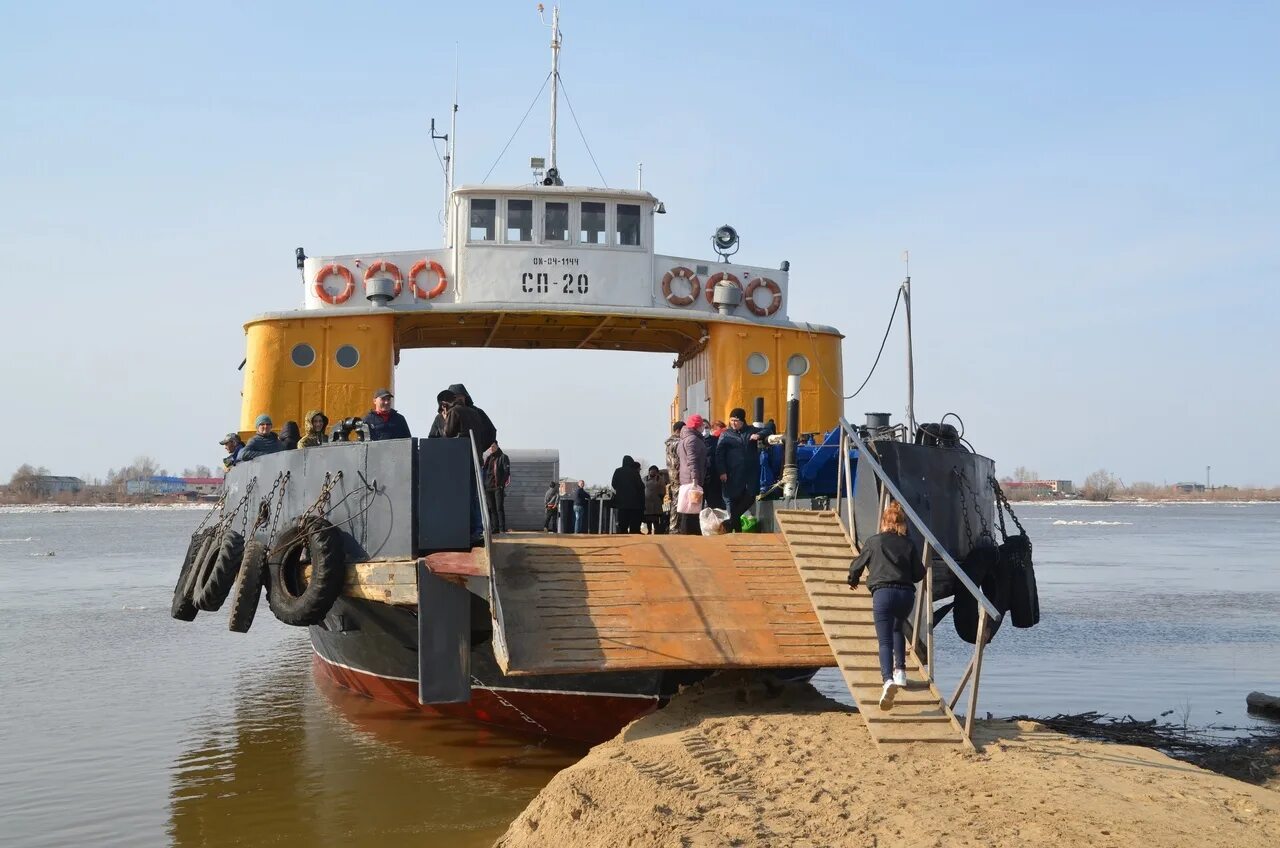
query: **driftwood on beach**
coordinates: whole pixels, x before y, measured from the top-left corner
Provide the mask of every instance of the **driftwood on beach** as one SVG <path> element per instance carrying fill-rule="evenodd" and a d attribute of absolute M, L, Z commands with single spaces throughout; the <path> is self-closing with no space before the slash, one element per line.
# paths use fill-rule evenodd
<path fill-rule="evenodd" d="M 1255 784 L 1264 784 L 1280 775 L 1280 728 L 1245 731 L 1247 735 L 1235 735 L 1245 729 L 1225 727 L 1199 729 L 1184 725 L 1137 720 L 1130 716 L 1118 718 L 1094 711 L 1075 714 L 1060 714 L 1050 717 L 1019 716 L 1015 718 L 1036 722 L 1055 731 L 1078 737 L 1151 748 L 1209 770 Z"/>

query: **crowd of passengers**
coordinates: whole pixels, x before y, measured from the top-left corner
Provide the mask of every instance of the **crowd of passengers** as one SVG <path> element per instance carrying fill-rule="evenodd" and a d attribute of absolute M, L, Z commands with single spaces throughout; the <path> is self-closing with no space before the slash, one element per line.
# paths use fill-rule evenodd
<path fill-rule="evenodd" d="M 680 511 L 680 487 L 692 484 L 701 494 L 697 504 L 722 508 L 729 514 L 723 525 L 726 532 L 738 532 L 743 515 L 754 502 L 759 482 L 760 458 L 769 437 L 777 431 L 773 422 L 748 424 L 743 408 L 732 409 L 728 421 L 708 421 L 697 413 L 674 423 L 665 444 L 666 470 L 651 465 L 642 477 L 641 464 L 627 454 L 611 479 L 618 533 L 640 533 L 642 525 L 647 532 L 700 535 L 699 511 Z M 255 421 L 256 434 L 244 443 L 237 433 L 228 433 L 220 443 L 227 451 L 222 463 L 226 468 L 283 450 L 315 447 L 330 441 L 346 441 L 353 424 L 364 427 L 370 440 L 411 438 L 409 422 L 393 406 L 394 395 L 386 388 L 375 391 L 372 410 L 360 420 L 343 422 L 343 427 L 330 434 L 330 421 L 321 409 L 307 412 L 305 435 L 295 421 L 286 421 L 277 435 L 270 415 L 260 414 Z M 437 394 L 437 411 L 427 438 L 474 437 L 482 458 L 487 512 L 493 532 L 506 532 L 505 491 L 510 481 L 510 462 L 498 444 L 496 428 L 484 410 L 476 406 L 463 384 L 454 384 Z M 574 532 L 586 532 L 588 494 L 581 480 L 574 501 Z M 548 531 L 554 526 L 554 511 L 558 506 L 558 491 L 554 481 L 547 491 Z"/>
<path fill-rule="evenodd" d="M 723 420 L 708 421 L 696 412 L 683 421 L 673 422 L 670 435 L 665 442 L 666 470 L 651 465 L 642 478 L 641 464 L 628 455 L 614 472 L 611 483 L 614 494 L 611 504 L 617 513 L 619 533 L 669 533 L 701 536 L 700 513 L 702 506 L 721 508 L 729 514 L 722 524 L 727 533 L 741 530 L 741 519 L 754 502 L 759 488 L 761 455 L 776 427 L 773 422 L 749 424 L 743 408 L 732 409 L 727 425 Z M 574 501 L 575 532 L 585 532 L 587 507 L 585 495 Z M 691 486 L 702 494 L 684 511 L 680 510 L 680 487 Z"/>
<path fill-rule="evenodd" d="M 329 432 L 330 421 L 322 410 L 310 410 L 305 417 L 307 430 L 304 435 L 295 421 L 286 421 L 278 434 L 273 431 L 273 421 L 267 413 L 255 418 L 255 435 L 244 443 L 237 433 L 228 433 L 220 443 L 227 450 L 222 464 L 227 468 L 279 451 L 315 447 L 330 441 L 348 441 L 352 431 L 361 430 L 370 441 L 410 438 L 412 434 L 407 419 L 393 407 L 394 394 L 385 387 L 374 393 L 372 409 L 361 419 L 348 419 Z M 505 491 L 510 481 L 510 462 L 498 444 L 496 428 L 484 410 L 475 405 L 464 384 L 452 384 L 437 395 L 437 413 L 429 429 L 428 438 L 473 437 L 482 458 L 486 501 L 492 532 L 506 532 Z M 471 526 L 473 542 L 478 541 L 482 532 L 479 499 L 472 504 Z"/>

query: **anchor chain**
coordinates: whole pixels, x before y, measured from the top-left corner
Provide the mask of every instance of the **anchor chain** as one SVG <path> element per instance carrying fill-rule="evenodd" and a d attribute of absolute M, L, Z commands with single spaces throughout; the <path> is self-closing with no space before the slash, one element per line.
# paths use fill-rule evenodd
<path fill-rule="evenodd" d="M 960 488 L 962 515 L 968 547 L 971 551 L 975 544 L 972 525 L 970 519 L 970 499 L 980 524 L 980 531 L 976 541 L 988 540 L 993 545 L 995 542 L 990 525 L 981 509 L 981 500 L 975 488 L 969 480 L 966 473 L 961 469 L 953 469 L 953 475 L 958 481 Z"/>
<path fill-rule="evenodd" d="M 548 730 L 542 725 L 518 707 L 506 699 L 497 691 L 491 688 L 486 685 L 472 674 L 471 679 L 472 683 L 489 692 L 497 699 L 500 704 L 515 712 L 526 722 L 536 727 L 544 734 L 550 735 Z"/>
<path fill-rule="evenodd" d="M 300 518 L 304 521 L 310 516 L 317 518 L 325 518 L 330 510 L 331 491 L 343 479 L 343 471 L 339 470 L 335 476 L 326 471 L 323 485 L 319 494 L 315 500 Z"/>
<path fill-rule="evenodd" d="M 1026 535 L 1026 531 L 1017 517 L 999 483 L 994 476 L 990 476 L 988 481 L 992 484 L 997 500 L 997 511 L 1002 537 L 1007 541 L 1008 537 L 1003 513 L 1006 509 L 1021 534 Z"/>
<path fill-rule="evenodd" d="M 205 515 L 192 535 L 198 535 L 206 526 L 213 515 L 224 507 L 227 494 L 225 487 L 211 508 Z"/>

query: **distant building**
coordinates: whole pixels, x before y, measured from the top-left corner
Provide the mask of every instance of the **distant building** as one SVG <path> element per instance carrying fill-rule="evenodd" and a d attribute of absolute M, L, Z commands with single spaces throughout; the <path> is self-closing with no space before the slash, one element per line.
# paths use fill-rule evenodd
<path fill-rule="evenodd" d="M 1174 484 L 1172 488 L 1181 493 L 1191 493 L 1204 492 L 1206 487 L 1204 483 L 1184 482 L 1179 482 Z"/>
<path fill-rule="evenodd" d="M 216 497 L 221 491 L 224 483 L 223 478 L 217 477 L 204 478 L 200 477 L 187 477 L 182 479 L 186 485 L 186 493 L 202 497 Z"/>
<path fill-rule="evenodd" d="M 149 496 L 179 494 L 184 494 L 187 490 L 187 484 L 183 478 L 167 476 L 155 476 L 147 478 L 126 481 L 125 488 L 126 494 L 133 496 Z"/>
<path fill-rule="evenodd" d="M 214 477 L 209 478 L 160 476 L 153 477 L 127 481 L 125 485 L 126 494 L 133 496 L 149 496 L 186 495 L 196 497 L 216 497 L 223 487 L 223 479 Z"/>
<path fill-rule="evenodd" d="M 1021 496 L 1029 498 L 1038 498 L 1061 497 L 1075 493 L 1072 481 L 1068 480 L 1035 480 L 1033 481 L 1006 481 L 1001 484 L 1004 489 L 1010 492 L 1018 492 Z"/>
<path fill-rule="evenodd" d="M 33 494 L 42 497 L 50 497 L 61 494 L 80 492 L 84 486 L 84 482 L 81 478 L 66 476 L 41 475 L 30 478 L 29 489 Z"/>

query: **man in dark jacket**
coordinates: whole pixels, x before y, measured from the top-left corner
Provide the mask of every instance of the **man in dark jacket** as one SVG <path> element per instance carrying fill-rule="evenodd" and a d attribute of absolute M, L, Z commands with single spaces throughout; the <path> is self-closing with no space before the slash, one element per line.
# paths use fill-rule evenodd
<path fill-rule="evenodd" d="M 740 530 L 741 516 L 754 502 L 759 486 L 759 454 L 756 446 L 759 436 L 745 423 L 745 411 L 739 407 L 730 412 L 729 428 L 722 433 L 718 441 L 716 451 L 716 464 L 722 486 L 722 494 L 726 508 L 731 515 L 724 525 L 727 532 L 736 532 Z"/>
<path fill-rule="evenodd" d="M 228 433 L 220 443 L 226 449 L 226 455 L 222 461 L 224 468 L 229 469 L 235 465 L 240 459 L 239 455 L 244 446 L 244 444 L 237 433 Z"/>
<path fill-rule="evenodd" d="M 630 455 L 624 456 L 621 465 L 613 474 L 611 485 L 614 491 L 613 507 L 618 513 L 618 533 L 640 534 L 644 503 L 644 484 L 640 474 L 638 465 Z"/>
<path fill-rule="evenodd" d="M 479 418 L 470 407 L 467 407 L 462 398 L 456 395 L 450 390 L 444 390 L 438 394 L 437 399 L 443 420 L 437 437 L 435 426 L 428 437 L 461 438 L 470 439 L 473 433 L 481 423 Z M 473 488 L 471 503 L 471 531 L 473 548 L 483 543 L 483 518 L 478 494 Z"/>
<path fill-rule="evenodd" d="M 582 534 L 587 532 L 587 524 L 589 513 L 590 495 L 583 480 L 579 480 L 577 488 L 574 494 L 574 526 L 573 533 Z"/>
<path fill-rule="evenodd" d="M 507 531 L 505 512 L 505 491 L 510 481 L 510 459 L 501 449 L 495 441 L 485 455 L 483 470 L 486 501 L 490 519 L 491 532 L 502 533 Z"/>
<path fill-rule="evenodd" d="M 251 438 L 240 451 L 238 462 L 245 462 L 261 456 L 281 451 L 282 446 L 277 436 L 272 430 L 272 421 L 268 414 L 261 414 L 255 421 L 256 435 Z"/>
<path fill-rule="evenodd" d="M 546 509 L 546 519 L 544 523 L 544 532 L 556 532 L 559 515 L 559 504 L 560 502 L 558 484 L 553 480 L 544 494 L 544 502 Z"/>
<path fill-rule="evenodd" d="M 390 439 L 411 438 L 408 422 L 392 405 L 393 395 L 387 388 L 377 390 L 374 396 L 373 409 L 365 416 L 364 421 L 369 429 L 371 441 Z"/>

